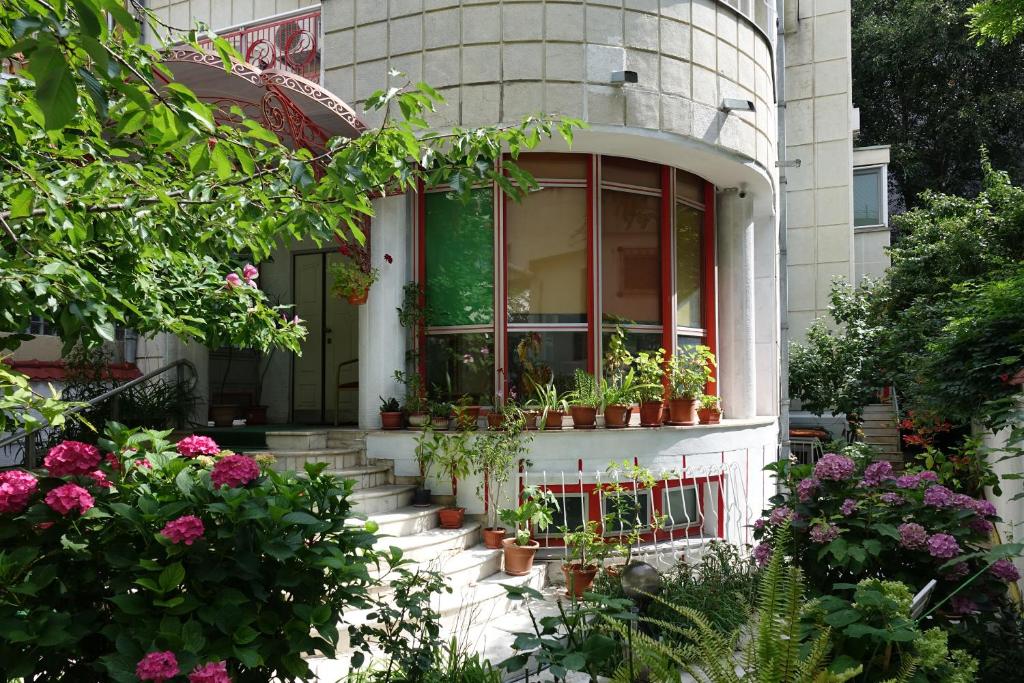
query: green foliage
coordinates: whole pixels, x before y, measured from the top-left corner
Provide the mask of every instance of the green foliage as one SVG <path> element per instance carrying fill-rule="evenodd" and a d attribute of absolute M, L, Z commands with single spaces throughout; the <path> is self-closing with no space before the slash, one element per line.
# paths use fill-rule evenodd
<path fill-rule="evenodd" d="M 513 526 L 515 531 L 514 539 L 517 545 L 524 546 L 529 544 L 531 535 L 531 528 L 541 532 L 545 531 L 553 522 L 553 514 L 559 510 L 557 499 L 551 491 L 534 486 L 526 486 L 520 495 L 521 502 L 516 508 L 501 509 L 499 518 L 504 522 Z"/>
<path fill-rule="evenodd" d="M 641 401 L 661 401 L 664 391 L 662 382 L 665 372 L 665 350 L 660 348 L 654 352 L 638 352 L 633 360 L 634 369 L 638 383 L 644 388 L 639 392 Z"/>
<path fill-rule="evenodd" d="M 702 395 L 707 384 L 715 381 L 712 374 L 716 364 L 715 356 L 706 345 L 679 347 L 669 362 L 669 373 L 671 393 L 672 398 L 684 398 L 695 399 Z"/>
<path fill-rule="evenodd" d="M 329 272 L 332 279 L 331 290 L 332 294 L 339 298 L 362 295 L 368 292 L 373 283 L 379 279 L 379 269 L 373 268 L 365 270 L 353 259 L 344 259 L 329 265 Z"/>
<path fill-rule="evenodd" d="M 525 417 L 521 411 L 510 404 L 506 404 L 501 428 L 495 431 L 489 431 L 476 437 L 472 445 L 474 468 L 483 474 L 487 497 L 487 526 L 496 529 L 503 488 L 511 479 L 520 460 L 526 457 L 533 437 L 525 429 Z M 483 481 L 477 489 L 477 493 L 483 500 L 485 489 Z"/>
<path fill-rule="evenodd" d="M 569 553 L 568 564 L 577 564 L 583 567 L 599 566 L 604 557 L 608 554 L 610 548 L 599 531 L 598 522 L 588 519 L 584 524 L 574 529 L 569 529 L 565 527 L 560 527 L 565 545 Z"/>
<path fill-rule="evenodd" d="M 38 489 L 23 512 L 4 515 L 0 538 L 0 678 L 90 681 L 136 681 L 135 665 L 148 651 L 171 650 L 185 673 L 201 662 L 225 660 L 235 681 L 312 680 L 312 675 L 301 655 L 316 650 L 332 656 L 339 643 L 338 627 L 348 610 L 368 607 L 369 565 L 375 561 L 373 533 L 349 525 L 351 484 L 321 473 L 324 465 L 310 465 L 302 477 L 263 469 L 256 481 L 236 488 L 214 488 L 209 469 L 216 457 L 180 458 L 164 432 L 130 430 L 112 422 L 100 447 L 115 455 L 117 469 L 106 463 L 99 468 L 114 485 L 107 489 L 88 476 L 40 476 Z M 86 488 L 96 504 L 84 514 L 59 515 L 42 500 L 49 491 L 70 481 Z M 202 520 L 204 534 L 190 545 L 174 543 L 160 533 L 167 522 L 191 514 Z"/>
<path fill-rule="evenodd" d="M 470 434 L 464 430 L 449 434 L 435 433 L 434 438 L 439 442 L 434 453 L 434 464 L 438 469 L 438 481 L 450 480 L 452 485 L 452 495 L 458 495 L 457 482 L 475 472 L 475 463 L 473 459 L 473 453 L 469 446 Z M 444 413 L 446 417 L 450 412 L 450 405 Z"/>
<path fill-rule="evenodd" d="M 967 11 L 979 0 L 854 0 L 852 4 L 852 56 L 853 98 L 861 110 L 861 127 L 857 145 L 892 145 L 890 171 L 894 186 L 889 193 L 912 207 L 920 205 L 920 193 L 929 190 L 965 196 L 976 195 L 983 182 L 978 150 L 984 146 L 991 150 L 993 162 L 1020 180 L 1024 171 L 1024 161 L 1018 151 L 1024 144 L 1021 109 L 1024 98 L 1024 45 L 1019 41 L 1007 46 L 988 44 L 979 47 L 968 22 Z M 1018 6 L 1018 0 L 1000 0 L 982 5 Z"/>
<path fill-rule="evenodd" d="M 1024 3 L 1020 0 L 981 0 L 969 8 L 971 36 L 977 38 L 979 46 L 990 41 L 1005 45 L 1009 45 L 1024 32 Z"/>
<path fill-rule="evenodd" d="M 380 412 L 400 412 L 401 408 L 398 398 L 390 397 L 386 399 L 379 395 L 380 405 Z"/>
<path fill-rule="evenodd" d="M 601 394 L 594 376 L 584 370 L 577 368 L 574 374 L 574 388 L 567 397 L 567 399 L 570 405 L 598 408 L 601 406 L 602 398 Z"/>

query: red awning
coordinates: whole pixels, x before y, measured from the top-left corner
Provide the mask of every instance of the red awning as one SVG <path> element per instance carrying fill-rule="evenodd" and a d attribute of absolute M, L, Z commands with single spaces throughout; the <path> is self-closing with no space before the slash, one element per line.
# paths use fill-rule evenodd
<path fill-rule="evenodd" d="M 278 69 L 262 70 L 247 62 L 234 60 L 230 72 L 226 71 L 218 54 L 199 52 L 190 47 L 179 47 L 168 50 L 162 63 L 174 73 L 174 80 L 190 88 L 199 98 L 220 108 L 219 121 L 228 123 L 238 118 L 229 111 L 236 105 L 250 118 L 259 122 L 292 148 L 306 147 L 315 151 L 324 149 L 328 139 L 338 136 L 357 138 L 365 131 L 366 127 L 352 108 L 321 86 L 289 71 Z"/>
<path fill-rule="evenodd" d="M 63 381 L 66 376 L 66 366 L 64 361 L 18 360 L 5 359 L 4 362 L 13 370 L 25 375 L 34 381 Z M 127 381 L 140 377 L 142 374 L 135 364 L 129 363 L 109 363 L 103 369 L 103 378 L 118 381 Z"/>

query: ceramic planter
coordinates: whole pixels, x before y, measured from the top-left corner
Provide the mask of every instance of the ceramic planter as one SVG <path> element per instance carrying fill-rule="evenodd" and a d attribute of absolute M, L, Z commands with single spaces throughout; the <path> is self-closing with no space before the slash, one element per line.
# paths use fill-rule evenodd
<path fill-rule="evenodd" d="M 528 574 L 533 566 L 535 556 L 539 548 L 539 542 L 533 540 L 526 546 L 516 545 L 514 538 L 507 538 L 502 541 L 504 560 L 504 572 L 512 576 L 522 576 Z"/>
<path fill-rule="evenodd" d="M 410 413 L 408 417 L 408 424 L 411 429 L 421 429 L 427 425 L 431 420 L 429 414 L 420 412 L 415 413 Z"/>
<path fill-rule="evenodd" d="M 577 598 L 582 598 L 584 593 L 591 588 L 599 569 L 597 565 L 591 565 L 583 566 L 578 563 L 562 564 L 562 569 L 565 576 L 567 594 L 575 596 Z"/>
<path fill-rule="evenodd" d="M 400 412 L 380 412 L 382 430 L 395 430 L 403 428 L 403 414 Z"/>
<path fill-rule="evenodd" d="M 415 507 L 429 507 L 432 505 L 431 494 L 431 490 L 421 487 L 417 487 L 414 491 L 412 505 Z"/>
<path fill-rule="evenodd" d="M 697 410 L 698 400 L 690 398 L 683 398 L 669 400 L 669 424 L 676 426 L 691 426 L 697 424 Z"/>
<path fill-rule="evenodd" d="M 662 423 L 662 409 L 663 405 L 661 401 L 648 401 L 640 403 L 640 416 L 641 426 L 646 427 L 659 427 Z"/>
<path fill-rule="evenodd" d="M 235 404 L 215 404 L 210 406 L 210 416 L 216 427 L 231 427 L 236 416 L 240 414 L 241 410 L 239 405 Z"/>
<path fill-rule="evenodd" d="M 596 426 L 596 421 L 597 409 L 593 407 L 583 406 L 571 406 L 570 410 L 572 417 L 574 429 L 594 429 Z"/>
<path fill-rule="evenodd" d="M 488 429 L 493 431 L 500 430 L 504 423 L 504 414 L 492 412 L 487 414 L 487 421 Z"/>
<path fill-rule="evenodd" d="M 632 407 L 624 405 L 608 405 L 604 411 L 605 427 L 611 429 L 624 428 L 628 426 L 632 412 Z"/>
<path fill-rule="evenodd" d="M 538 420 L 541 414 L 537 411 L 524 411 L 525 423 L 525 428 L 528 430 L 538 430 Z"/>
<path fill-rule="evenodd" d="M 436 430 L 447 430 L 449 427 L 450 418 L 446 417 L 432 417 L 431 422 L 432 427 Z"/>
<path fill-rule="evenodd" d="M 549 410 L 545 419 L 545 430 L 562 430 L 564 413 L 561 411 L 557 411 Z"/>
<path fill-rule="evenodd" d="M 700 424 L 720 424 L 721 413 L 718 409 L 710 408 L 702 408 L 698 410 L 698 415 Z"/>
<path fill-rule="evenodd" d="M 482 534 L 485 547 L 492 549 L 498 549 L 502 547 L 502 543 L 506 533 L 504 528 L 498 527 L 500 528 L 484 528 Z"/>
<path fill-rule="evenodd" d="M 461 507 L 446 507 L 439 511 L 440 528 L 451 529 L 457 529 L 463 526 L 465 515 L 465 508 Z"/>
<path fill-rule="evenodd" d="M 347 296 L 347 300 L 349 304 L 358 306 L 366 303 L 368 298 L 368 289 L 360 293 L 352 294 Z"/>

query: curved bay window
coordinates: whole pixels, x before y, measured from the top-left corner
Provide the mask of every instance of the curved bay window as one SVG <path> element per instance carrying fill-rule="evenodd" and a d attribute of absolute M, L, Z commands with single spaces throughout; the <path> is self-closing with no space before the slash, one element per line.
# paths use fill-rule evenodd
<path fill-rule="evenodd" d="M 485 405 L 497 386 L 525 397 L 535 385 L 553 381 L 563 391 L 570 388 L 576 368 L 600 374 L 604 351 L 616 326 L 627 330 L 626 345 L 632 352 L 703 343 L 715 348 L 713 216 L 709 213 L 714 189 L 699 177 L 664 166 L 617 157 L 580 154 L 535 153 L 521 155 L 515 162 L 534 176 L 541 188 L 518 202 L 503 197 L 491 188 L 475 190 L 468 204 L 447 196 L 443 190 L 426 192 L 420 201 L 421 278 L 432 315 L 422 346 L 427 383 L 437 394 L 454 398 L 467 394 Z"/>

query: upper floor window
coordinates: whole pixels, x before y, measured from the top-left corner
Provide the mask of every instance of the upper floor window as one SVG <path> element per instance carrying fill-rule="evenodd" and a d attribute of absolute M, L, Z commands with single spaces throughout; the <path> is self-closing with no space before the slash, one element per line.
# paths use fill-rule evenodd
<path fill-rule="evenodd" d="M 882 226 L 887 224 L 885 189 L 885 169 L 881 166 L 855 169 L 854 174 L 853 200 L 854 204 L 854 227 L 871 226 Z"/>

